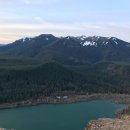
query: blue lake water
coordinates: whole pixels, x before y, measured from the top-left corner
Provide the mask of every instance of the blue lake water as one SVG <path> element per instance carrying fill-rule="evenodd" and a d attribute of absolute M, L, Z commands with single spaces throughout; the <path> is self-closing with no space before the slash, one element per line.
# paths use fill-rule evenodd
<path fill-rule="evenodd" d="M 114 118 L 115 116 L 114 114 L 117 109 L 121 109 L 127 106 L 120 104 L 115 104 L 109 101 L 103 100 L 96 100 L 94 101 L 85 102 L 69 104 L 53 105 L 47 105 L 45 104 L 36 106 L 28 107 L 21 108 L 7 109 L 0 110 L 0 127 L 5 128 L 12 128 L 16 130 L 84 130 L 84 128 L 86 125 L 88 121 L 99 118 L 104 117 L 110 118 Z"/>

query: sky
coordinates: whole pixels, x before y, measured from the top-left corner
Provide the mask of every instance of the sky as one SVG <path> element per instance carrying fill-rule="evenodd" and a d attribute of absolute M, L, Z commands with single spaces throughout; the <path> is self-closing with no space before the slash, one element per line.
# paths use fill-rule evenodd
<path fill-rule="evenodd" d="M 130 42 L 130 0 L 0 0 L 0 43 L 10 43 L 18 39 L 26 37 L 33 37 L 42 34 L 52 34 L 56 36 L 79 36 L 83 35 L 90 36 L 95 36 L 117 37 L 123 40 Z"/>

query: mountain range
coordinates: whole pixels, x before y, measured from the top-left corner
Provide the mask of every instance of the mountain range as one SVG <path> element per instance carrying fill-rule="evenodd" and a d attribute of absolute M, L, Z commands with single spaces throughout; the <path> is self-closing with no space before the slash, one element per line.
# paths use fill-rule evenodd
<path fill-rule="evenodd" d="M 12 102 L 24 100 L 32 98 L 38 98 L 42 96 L 48 96 L 53 95 L 58 92 L 63 92 L 65 91 L 78 93 L 82 92 L 93 93 L 130 93 L 130 43 L 124 41 L 114 37 L 110 37 L 92 36 L 91 37 L 81 36 L 73 37 L 75 36 L 60 37 L 56 37 L 51 34 L 43 34 L 33 38 L 25 38 L 17 40 L 14 42 L 4 46 L 0 47 L 0 102 Z"/>
<path fill-rule="evenodd" d="M 114 37 L 101 37 L 97 36 L 89 37 L 84 36 L 74 37 L 70 36 L 64 37 L 56 37 L 50 34 L 42 34 L 42 35 L 32 38 L 24 38 L 7 45 L 0 48 L 0 55 L 8 57 L 19 58 L 28 58 L 39 59 L 43 61 L 55 61 L 66 64 L 79 64 L 94 63 L 102 61 L 125 61 L 129 62 L 130 60 L 130 43 L 124 41 Z"/>

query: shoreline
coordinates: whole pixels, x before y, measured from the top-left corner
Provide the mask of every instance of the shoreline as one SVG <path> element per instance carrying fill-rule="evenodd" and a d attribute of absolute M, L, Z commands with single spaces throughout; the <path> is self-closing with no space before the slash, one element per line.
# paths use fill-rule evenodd
<path fill-rule="evenodd" d="M 0 104 L 0 109 L 7 109 L 12 108 L 25 107 L 34 106 L 42 104 L 69 104 L 79 102 L 84 102 L 96 100 L 100 99 L 103 100 L 109 100 L 115 103 L 124 104 L 129 105 L 130 103 L 130 95 L 126 94 L 103 94 L 100 93 L 96 94 L 85 94 L 79 95 L 81 94 L 71 95 L 67 95 L 67 98 L 63 99 L 64 98 L 60 98 L 60 99 L 55 96 L 45 97 L 41 97 L 38 99 L 32 99 L 24 101 L 11 103 L 6 103 Z M 118 111 L 117 113 L 119 113 Z"/>

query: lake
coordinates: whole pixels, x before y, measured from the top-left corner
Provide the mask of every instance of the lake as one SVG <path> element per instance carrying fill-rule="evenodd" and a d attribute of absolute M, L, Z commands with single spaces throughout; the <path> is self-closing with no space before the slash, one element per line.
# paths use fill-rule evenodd
<path fill-rule="evenodd" d="M 12 128 L 16 130 L 84 130 L 84 128 L 86 125 L 88 121 L 99 118 L 104 117 L 110 118 L 114 118 L 115 117 L 114 113 L 117 109 L 121 109 L 127 106 L 125 105 L 119 104 L 115 104 L 109 101 L 103 100 L 96 100 L 94 101 L 84 102 L 69 104 L 51 105 L 47 105 L 45 104 L 36 106 L 28 107 L 21 108 L 7 109 L 0 110 L 0 127 L 5 128 Z"/>

